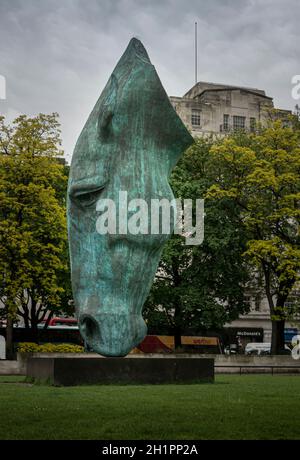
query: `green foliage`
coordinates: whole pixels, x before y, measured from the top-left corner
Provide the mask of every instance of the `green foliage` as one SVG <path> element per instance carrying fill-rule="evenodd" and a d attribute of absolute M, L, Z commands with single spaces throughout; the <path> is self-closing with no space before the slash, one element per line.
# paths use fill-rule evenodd
<path fill-rule="evenodd" d="M 248 241 L 244 256 L 256 269 L 263 271 L 265 291 L 269 302 L 272 318 L 277 321 L 283 321 L 287 318 L 289 311 L 285 307 L 285 303 L 299 279 L 300 260 L 299 237 L 300 163 L 300 130 L 294 126 L 285 126 L 279 121 L 275 121 L 255 134 L 241 134 L 227 138 L 211 148 L 211 155 L 216 166 L 216 174 L 215 183 L 209 188 L 206 197 L 216 199 L 221 203 L 230 203 L 235 206 L 239 213 L 239 231 L 243 230 L 248 233 Z M 279 343 L 283 344 L 283 328 L 281 327 L 281 340 L 274 339 L 272 347 L 273 351 L 278 350 Z"/>
<path fill-rule="evenodd" d="M 244 299 L 244 288 L 248 278 L 248 270 L 242 255 L 246 248 L 246 236 L 244 232 L 237 232 L 237 209 L 228 200 L 221 203 L 212 197 L 205 201 L 205 235 L 203 243 L 198 246 L 187 246 L 183 237 L 176 235 L 168 242 L 164 249 L 160 264 L 159 271 L 145 306 L 144 313 L 148 324 L 154 331 L 159 330 L 165 333 L 172 330 L 179 336 L 181 331 L 187 328 L 197 330 L 222 327 L 226 322 L 236 319 L 240 313 L 246 312 L 248 307 Z M 214 140 L 199 138 L 195 143 L 186 153 L 172 174 L 171 182 L 174 193 L 177 198 L 194 200 L 204 198 L 208 190 L 214 183 L 217 172 L 216 166 L 210 153 Z"/>
<path fill-rule="evenodd" d="M 32 353 L 30 352 L 39 353 L 84 353 L 84 347 L 77 345 L 70 344 L 66 343 L 58 344 L 48 343 L 40 345 L 30 342 L 22 342 L 24 343 L 19 343 L 18 348 L 18 352 L 23 353 Z"/>
<path fill-rule="evenodd" d="M 20 342 L 17 348 L 17 351 L 21 353 L 29 353 L 38 352 L 39 346 L 37 343 L 31 342 Z"/>
<path fill-rule="evenodd" d="M 61 160 L 56 157 L 62 156 L 59 125 L 57 114 L 48 115 L 40 114 L 32 119 L 24 115 L 19 117 L 10 125 L 6 125 L 4 117 L 0 117 L 0 274 L 0 296 L 5 305 L 7 314 L 14 318 L 18 314 L 24 318 L 25 326 L 36 328 L 38 323 L 43 320 L 49 311 L 58 314 L 62 307 L 61 298 L 65 290 L 62 280 L 66 279 L 67 267 L 67 239 L 65 209 L 66 169 Z"/>
<path fill-rule="evenodd" d="M 299 302 L 295 302 L 293 308 L 285 306 L 286 301 L 291 297 L 299 279 L 300 259 L 299 239 L 300 159 L 300 128 L 293 118 L 288 125 L 271 117 L 267 127 L 259 126 L 256 133 L 237 132 L 220 140 L 199 139 L 185 154 L 172 175 L 172 184 L 176 197 L 187 198 L 205 198 L 205 237 L 202 246 L 185 246 L 181 237 L 175 236 L 165 247 L 160 266 L 160 275 L 156 279 L 146 305 L 145 312 L 149 324 L 155 327 L 162 325 L 165 330 L 169 328 L 190 327 L 199 328 L 220 326 L 247 311 L 243 296 L 249 292 L 260 298 L 262 286 L 269 302 L 271 317 L 275 322 L 281 322 L 299 310 Z M 272 351 L 277 353 L 284 344 L 284 326 L 273 327 Z"/>

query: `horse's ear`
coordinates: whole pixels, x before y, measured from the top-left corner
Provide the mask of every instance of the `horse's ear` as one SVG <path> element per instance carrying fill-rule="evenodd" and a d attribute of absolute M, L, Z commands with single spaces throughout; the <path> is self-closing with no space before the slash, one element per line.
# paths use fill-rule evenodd
<path fill-rule="evenodd" d="M 111 158 L 111 149 L 109 142 L 111 131 L 111 123 L 114 113 L 117 100 L 118 85 L 116 77 L 113 73 L 90 115 L 80 135 L 75 147 L 72 161 L 70 177 L 70 184 L 74 184 L 79 183 L 83 185 L 92 185 L 102 186 L 108 181 Z"/>
<path fill-rule="evenodd" d="M 107 92 L 105 95 L 101 112 L 99 113 L 98 124 L 98 129 L 99 137 L 104 141 L 109 138 L 110 133 L 111 123 L 114 113 L 116 105 L 117 98 L 118 86 L 117 80 L 114 74 L 112 74 L 108 83 L 107 88 Z"/>

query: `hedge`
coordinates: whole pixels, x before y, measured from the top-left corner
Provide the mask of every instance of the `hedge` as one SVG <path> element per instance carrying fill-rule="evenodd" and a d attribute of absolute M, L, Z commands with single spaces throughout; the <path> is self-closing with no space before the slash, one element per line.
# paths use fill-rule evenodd
<path fill-rule="evenodd" d="M 32 352 L 43 353 L 80 353 L 84 352 L 84 347 L 77 345 L 70 344 L 66 343 L 58 344 L 48 343 L 40 345 L 32 342 L 24 342 L 19 344 L 17 350 L 21 353 L 28 353 Z"/>

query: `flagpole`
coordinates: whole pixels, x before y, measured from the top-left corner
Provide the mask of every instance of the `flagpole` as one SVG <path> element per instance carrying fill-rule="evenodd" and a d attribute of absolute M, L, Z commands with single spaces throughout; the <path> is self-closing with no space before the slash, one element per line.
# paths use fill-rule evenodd
<path fill-rule="evenodd" d="M 197 84 L 197 22 L 195 22 L 195 84 Z"/>

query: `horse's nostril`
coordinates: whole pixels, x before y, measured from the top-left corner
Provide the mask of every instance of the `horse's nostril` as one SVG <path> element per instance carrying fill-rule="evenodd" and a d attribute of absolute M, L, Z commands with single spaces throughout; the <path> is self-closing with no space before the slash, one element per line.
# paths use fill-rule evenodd
<path fill-rule="evenodd" d="M 81 319 L 81 328 L 86 340 L 90 343 L 97 339 L 99 335 L 99 327 L 97 323 L 93 318 L 89 316 L 85 316 L 85 317 Z"/>
<path fill-rule="evenodd" d="M 140 343 L 146 335 L 146 326 L 141 315 L 131 314 L 127 311 L 118 313 L 104 312 L 93 315 L 84 313 L 79 316 L 79 326 L 81 334 L 85 342 L 87 349 L 105 356 L 124 356 L 128 354 L 132 348 Z M 111 350 L 113 346 L 113 353 Z"/>

